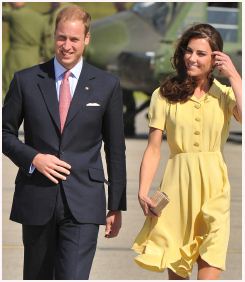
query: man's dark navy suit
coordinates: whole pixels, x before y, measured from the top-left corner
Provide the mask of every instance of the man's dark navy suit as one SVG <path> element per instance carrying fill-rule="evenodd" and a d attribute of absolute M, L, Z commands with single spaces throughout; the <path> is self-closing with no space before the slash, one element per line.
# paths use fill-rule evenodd
<path fill-rule="evenodd" d="M 59 108 L 55 83 L 54 60 L 16 73 L 12 81 L 4 103 L 3 112 L 3 153 L 11 159 L 19 168 L 15 183 L 16 183 L 10 219 L 25 225 L 45 225 L 53 217 L 58 191 L 61 185 L 70 210 L 75 219 L 80 223 L 105 224 L 106 208 L 106 201 L 104 184 L 105 179 L 100 152 L 103 140 L 106 157 L 108 176 L 108 210 L 126 210 L 126 179 L 125 156 L 125 146 L 123 129 L 122 104 L 122 96 L 119 81 L 116 77 L 92 66 L 84 61 L 82 71 L 73 96 L 64 128 L 63 133 L 60 132 Z M 62 181 L 57 185 L 36 170 L 30 175 L 29 170 L 33 159 L 37 153 L 52 154 L 71 165 L 71 172 L 66 181 Z M 24 120 L 24 143 L 18 139 L 18 129 Z"/>

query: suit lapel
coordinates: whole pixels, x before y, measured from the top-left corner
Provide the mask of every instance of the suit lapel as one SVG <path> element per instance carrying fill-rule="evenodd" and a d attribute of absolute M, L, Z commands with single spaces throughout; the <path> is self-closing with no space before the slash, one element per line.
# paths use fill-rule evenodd
<path fill-rule="evenodd" d="M 54 62 L 53 60 L 50 61 L 42 65 L 40 65 L 40 72 L 38 75 L 38 85 L 40 89 L 44 99 L 49 112 L 55 124 L 58 128 L 60 130 L 59 106 L 57 96 L 55 83 Z"/>
<path fill-rule="evenodd" d="M 38 75 L 38 85 L 42 94 L 46 104 L 49 112 L 55 124 L 58 128 L 60 132 L 59 102 L 58 102 L 55 83 L 54 60 L 52 60 L 40 66 L 40 71 Z M 75 116 L 81 109 L 81 108 L 85 106 L 91 94 L 92 90 L 90 82 L 95 76 L 89 65 L 84 60 L 82 69 L 74 94 L 70 106 L 64 128 L 70 123 Z"/>
<path fill-rule="evenodd" d="M 91 69 L 88 64 L 84 61 L 82 70 L 75 90 L 70 106 L 67 117 L 65 125 L 65 127 L 70 123 L 75 116 L 81 109 L 81 108 L 85 106 L 88 101 L 92 91 L 92 88 L 90 82 L 95 76 L 91 70 Z"/>

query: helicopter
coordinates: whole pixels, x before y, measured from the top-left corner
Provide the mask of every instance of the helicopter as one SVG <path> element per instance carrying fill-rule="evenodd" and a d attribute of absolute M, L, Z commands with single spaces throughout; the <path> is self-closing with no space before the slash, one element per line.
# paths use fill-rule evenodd
<path fill-rule="evenodd" d="M 173 56 L 174 44 L 183 31 L 192 24 L 204 22 L 209 23 L 219 30 L 224 40 L 224 51 L 230 55 L 240 73 L 242 66 L 241 59 L 242 55 L 241 22 L 242 5 L 241 2 L 143 2 L 133 3 L 131 9 L 94 21 L 91 26 L 91 42 L 85 53 L 85 57 L 87 61 L 98 67 L 113 73 L 119 77 L 123 92 L 125 136 L 135 136 L 135 118 L 137 114 L 149 106 L 151 94 L 159 85 L 160 81 L 174 72 L 171 63 L 171 57 Z M 137 106 L 133 94 L 136 91 L 140 91 L 147 95 L 148 99 Z"/>

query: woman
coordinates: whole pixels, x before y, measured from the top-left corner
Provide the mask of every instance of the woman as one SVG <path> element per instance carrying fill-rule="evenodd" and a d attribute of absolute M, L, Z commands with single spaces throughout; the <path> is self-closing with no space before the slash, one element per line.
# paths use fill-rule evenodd
<path fill-rule="evenodd" d="M 219 32 L 209 24 L 197 24 L 188 29 L 179 40 L 173 58 L 173 65 L 177 74 L 163 82 L 160 87 L 153 93 L 149 110 L 149 125 L 150 129 L 148 143 L 141 165 L 140 174 L 140 183 L 138 196 L 141 207 L 147 217 L 144 225 L 134 242 L 133 249 L 139 254 L 134 260 L 143 268 L 156 271 L 161 271 L 167 268 L 170 280 L 189 279 L 194 262 L 198 263 L 198 274 L 197 279 L 218 279 L 222 270 L 224 270 L 229 235 L 230 207 L 230 189 L 226 166 L 221 153 L 228 136 L 230 119 L 233 114 L 239 122 L 242 118 L 242 85 L 241 78 L 228 56 L 222 52 L 223 42 Z M 151 184 L 159 163 L 162 134 L 165 129 L 170 150 L 170 155 L 163 178 L 159 189 L 167 194 L 171 202 L 166 206 L 159 217 L 151 213 L 150 208 L 153 204 L 148 195 Z M 229 80 L 231 87 L 224 86 L 214 78 L 212 73 L 215 68 Z"/>

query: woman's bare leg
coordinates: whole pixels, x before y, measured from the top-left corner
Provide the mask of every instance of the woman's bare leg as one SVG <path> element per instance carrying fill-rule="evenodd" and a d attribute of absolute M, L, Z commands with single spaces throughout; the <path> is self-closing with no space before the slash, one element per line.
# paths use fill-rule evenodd
<path fill-rule="evenodd" d="M 197 261 L 198 265 L 198 274 L 197 279 L 200 280 L 218 280 L 220 279 L 220 275 L 222 271 L 221 269 L 211 266 L 206 262 L 199 257 Z"/>
<path fill-rule="evenodd" d="M 182 277 L 178 275 L 174 272 L 172 270 L 168 269 L 168 272 L 169 280 L 189 280 L 189 277 L 185 278 Z"/>

